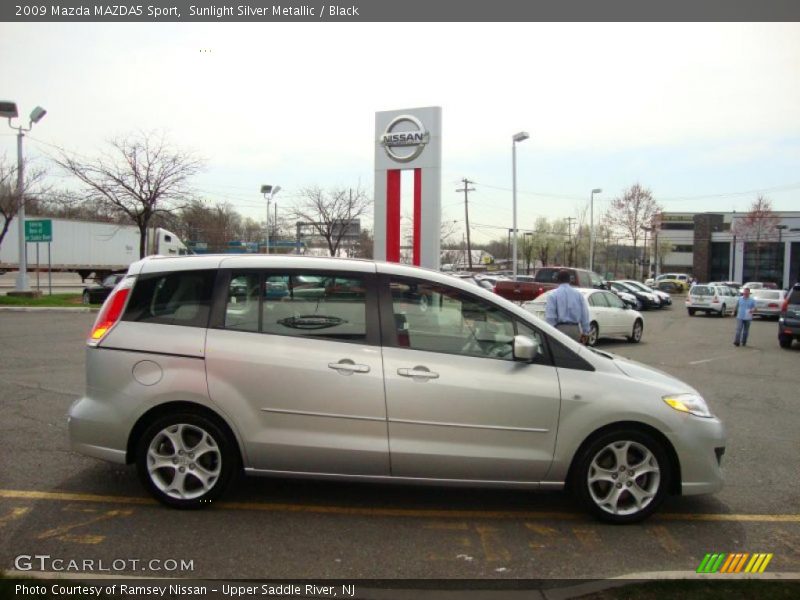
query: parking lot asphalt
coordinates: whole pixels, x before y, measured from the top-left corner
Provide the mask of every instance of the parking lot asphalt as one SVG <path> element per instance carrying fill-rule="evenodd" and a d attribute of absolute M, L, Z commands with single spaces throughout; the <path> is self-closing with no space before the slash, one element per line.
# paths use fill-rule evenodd
<path fill-rule="evenodd" d="M 224 578 L 385 578 L 508 579 L 603 578 L 643 572 L 694 571 L 707 552 L 774 552 L 769 572 L 800 572 L 800 409 L 797 388 L 800 345 L 784 351 L 778 347 L 775 322 L 755 321 L 747 349 L 732 346 L 733 318 L 689 317 L 679 298 L 671 309 L 646 312 L 643 343 L 601 342 L 599 348 L 644 362 L 679 377 L 697 388 L 728 427 L 729 441 L 725 457 L 726 487 L 714 496 L 669 499 L 655 516 L 642 524 L 615 528 L 590 519 L 566 494 L 420 487 L 247 478 L 239 481 L 219 503 L 206 510 L 177 512 L 154 504 L 142 489 L 132 468 L 111 465 L 69 452 L 66 432 L 65 411 L 84 390 L 84 340 L 94 314 L 0 313 L 0 437 L 0 569 L 12 570 L 18 555 L 46 555 L 67 560 L 128 560 L 121 572 L 137 575 Z M 147 562 L 153 559 L 192 561 L 191 569 L 165 570 Z"/>

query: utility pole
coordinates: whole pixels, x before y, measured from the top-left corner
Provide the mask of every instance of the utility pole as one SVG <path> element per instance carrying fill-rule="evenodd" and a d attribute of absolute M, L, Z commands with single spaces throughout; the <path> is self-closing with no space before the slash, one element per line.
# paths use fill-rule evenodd
<path fill-rule="evenodd" d="M 464 177 L 462 180 L 464 187 L 455 191 L 460 192 L 464 192 L 465 212 L 466 235 L 467 245 L 468 267 L 471 272 L 473 268 L 471 251 L 470 230 L 468 212 L 468 192 L 475 191 L 475 188 L 470 188 L 469 185 L 475 183 Z"/>
<path fill-rule="evenodd" d="M 573 217 L 568 217 L 564 219 L 568 222 L 568 229 L 569 251 L 569 264 L 566 266 L 572 267 L 573 257 L 573 246 L 571 229 L 573 221 L 577 221 L 577 219 Z"/>

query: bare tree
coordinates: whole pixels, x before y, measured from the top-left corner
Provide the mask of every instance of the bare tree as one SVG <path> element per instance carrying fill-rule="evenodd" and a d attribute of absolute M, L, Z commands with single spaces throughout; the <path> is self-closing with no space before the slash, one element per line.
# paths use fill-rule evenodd
<path fill-rule="evenodd" d="M 318 187 L 304 188 L 300 193 L 301 199 L 298 206 L 290 211 L 294 218 L 305 223 L 326 241 L 330 256 L 336 256 L 344 238 L 350 233 L 350 223 L 366 215 L 372 205 L 372 201 L 366 194 L 359 185 L 355 188 L 336 188 L 325 191 Z"/>
<path fill-rule="evenodd" d="M 761 247 L 764 242 L 777 238 L 778 231 L 777 227 L 780 223 L 780 218 L 773 212 L 770 200 L 760 195 L 751 205 L 749 212 L 742 218 L 736 220 L 733 233 L 740 239 L 754 243 L 756 254 L 754 279 L 758 280 L 759 272 Z"/>
<path fill-rule="evenodd" d="M 629 237 L 633 243 L 633 254 L 635 257 L 638 239 L 643 235 L 642 226 L 651 226 L 655 215 L 662 210 L 653 197 L 651 191 L 636 183 L 628 189 L 620 196 L 613 199 L 606 215 L 606 222 L 613 228 Z"/>
<path fill-rule="evenodd" d="M 20 205 L 17 190 L 17 165 L 9 162 L 5 156 L 0 156 L 0 245 L 1 245 L 14 219 L 17 215 Z M 23 198 L 26 208 L 35 202 L 36 198 L 44 194 L 46 190 L 41 186 L 46 172 L 40 168 L 33 168 L 26 162 L 24 170 L 23 193 Z"/>
<path fill-rule="evenodd" d="M 108 152 L 94 160 L 79 159 L 62 150 L 55 160 L 58 165 L 74 176 L 82 183 L 86 193 L 86 199 L 97 201 L 109 207 L 112 211 L 126 215 L 140 229 L 140 258 L 146 255 L 146 233 L 151 220 L 155 215 L 172 212 L 184 205 L 192 198 L 193 194 L 189 186 L 189 180 L 203 169 L 204 161 L 184 151 L 172 147 L 162 134 L 139 132 L 109 141 L 110 148 Z"/>

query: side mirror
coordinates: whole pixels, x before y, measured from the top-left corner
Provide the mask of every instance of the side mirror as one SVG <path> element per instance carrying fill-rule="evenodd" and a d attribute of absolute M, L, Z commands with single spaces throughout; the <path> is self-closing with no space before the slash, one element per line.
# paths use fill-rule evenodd
<path fill-rule="evenodd" d="M 513 341 L 513 357 L 515 361 L 528 362 L 532 362 L 540 353 L 540 348 L 538 342 L 526 336 L 520 335 L 515 335 Z"/>

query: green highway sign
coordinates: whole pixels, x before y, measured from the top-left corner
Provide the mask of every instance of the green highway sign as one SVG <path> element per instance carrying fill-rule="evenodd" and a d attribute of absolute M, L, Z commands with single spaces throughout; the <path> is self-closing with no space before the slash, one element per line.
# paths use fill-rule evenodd
<path fill-rule="evenodd" d="M 40 220 L 25 220 L 25 238 L 26 242 L 52 242 L 52 220 L 48 219 L 44 219 Z"/>

